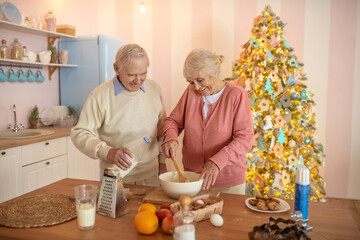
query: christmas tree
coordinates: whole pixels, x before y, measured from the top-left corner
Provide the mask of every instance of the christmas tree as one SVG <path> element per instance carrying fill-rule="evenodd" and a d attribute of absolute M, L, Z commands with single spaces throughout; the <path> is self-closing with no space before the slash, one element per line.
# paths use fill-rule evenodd
<path fill-rule="evenodd" d="M 325 198 L 324 181 L 319 169 L 323 166 L 323 146 L 315 141 L 316 124 L 315 119 L 313 95 L 304 83 L 307 79 L 303 63 L 299 62 L 292 49 L 287 42 L 283 31 L 285 24 L 275 15 L 270 6 L 266 6 L 262 14 L 255 18 L 249 41 L 245 43 L 239 59 L 233 62 L 233 81 L 246 89 L 250 100 L 254 130 L 253 146 L 247 155 L 247 175 L 246 194 L 252 195 L 273 196 L 289 199 L 294 198 L 295 188 L 296 169 L 300 166 L 306 166 L 310 171 L 310 198 L 320 200 Z"/>

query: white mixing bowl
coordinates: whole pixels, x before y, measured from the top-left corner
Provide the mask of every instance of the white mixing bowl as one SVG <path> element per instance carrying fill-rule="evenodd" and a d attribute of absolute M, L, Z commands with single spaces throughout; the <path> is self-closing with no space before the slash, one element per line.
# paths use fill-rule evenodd
<path fill-rule="evenodd" d="M 199 193 L 200 190 L 204 179 L 198 180 L 198 178 L 200 174 L 198 174 L 194 172 L 187 171 L 183 171 L 183 174 L 188 178 L 190 182 L 183 182 L 185 183 L 178 182 L 178 176 L 177 172 L 168 172 L 164 173 L 159 176 L 160 182 L 161 187 L 166 194 L 170 197 L 178 200 L 181 195 L 187 195 L 191 197 L 192 197 Z"/>

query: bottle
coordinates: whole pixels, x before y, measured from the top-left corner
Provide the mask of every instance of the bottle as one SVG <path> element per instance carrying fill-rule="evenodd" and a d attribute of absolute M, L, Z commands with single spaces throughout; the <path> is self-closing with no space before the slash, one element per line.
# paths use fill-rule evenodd
<path fill-rule="evenodd" d="M 137 146 L 130 150 L 132 150 L 134 157 L 132 158 L 127 154 L 124 155 L 130 160 L 132 164 L 128 169 L 124 170 L 120 169 L 120 176 L 123 178 L 140 162 L 147 150 L 151 142 L 151 138 L 149 137 L 144 137 L 138 146 Z"/>
<path fill-rule="evenodd" d="M 179 200 L 181 206 L 181 210 L 175 213 L 174 218 L 174 230 L 173 239 L 176 240 L 194 240 L 196 239 L 195 235 L 196 223 L 196 215 L 192 212 L 190 210 L 191 199 L 190 197 L 186 195 L 182 195 Z"/>
<path fill-rule="evenodd" d="M 302 215 L 303 221 L 307 221 L 308 219 L 308 208 L 309 200 L 310 174 L 309 169 L 304 166 L 305 167 L 298 167 L 296 171 L 295 193 L 295 203 L 294 207 L 295 211 L 301 211 Z"/>
<path fill-rule="evenodd" d="M 23 46 L 22 55 L 22 60 L 24 61 L 28 61 L 29 60 L 28 57 L 28 51 L 26 46 Z"/>
<path fill-rule="evenodd" d="M 11 55 L 11 59 L 18 60 L 22 60 L 22 48 L 20 43 L 19 43 L 17 38 L 15 38 L 13 44 L 12 42 Z"/>
<path fill-rule="evenodd" d="M 9 49 L 6 45 L 6 40 L 4 39 L 0 42 L 2 42 L 2 44 L 0 48 L 0 58 L 7 59 L 9 58 Z"/>
<path fill-rule="evenodd" d="M 47 30 L 55 32 L 56 30 L 56 19 L 55 14 L 51 11 L 50 11 L 46 14 L 45 19 L 47 27 Z"/>

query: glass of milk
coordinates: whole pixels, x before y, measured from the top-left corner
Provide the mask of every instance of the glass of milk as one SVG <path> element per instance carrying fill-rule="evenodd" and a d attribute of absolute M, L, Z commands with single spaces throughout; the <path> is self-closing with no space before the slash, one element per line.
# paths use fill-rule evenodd
<path fill-rule="evenodd" d="M 79 185 L 74 188 L 77 214 L 78 224 L 79 229 L 88 230 L 93 228 L 95 224 L 96 207 L 97 193 L 97 186 L 93 185 Z"/>

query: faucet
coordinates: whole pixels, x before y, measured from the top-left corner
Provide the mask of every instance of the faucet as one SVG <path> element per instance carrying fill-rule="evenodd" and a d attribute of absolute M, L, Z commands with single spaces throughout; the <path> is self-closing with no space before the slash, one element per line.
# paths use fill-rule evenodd
<path fill-rule="evenodd" d="M 11 126 L 11 123 L 8 127 L 8 129 L 10 129 L 14 131 L 15 132 L 19 132 L 20 130 L 20 129 L 24 128 L 24 125 L 22 124 L 21 123 L 19 127 L 17 124 L 16 111 L 16 106 L 14 103 L 13 107 L 14 119 L 14 127 Z"/>

